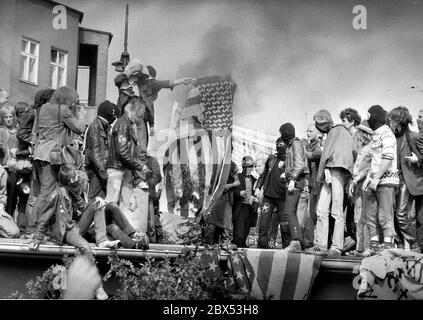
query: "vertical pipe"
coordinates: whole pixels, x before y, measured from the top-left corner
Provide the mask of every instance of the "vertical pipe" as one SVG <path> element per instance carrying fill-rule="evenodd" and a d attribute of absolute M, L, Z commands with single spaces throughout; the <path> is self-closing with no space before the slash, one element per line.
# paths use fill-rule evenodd
<path fill-rule="evenodd" d="M 126 8 L 125 21 L 125 32 L 124 47 L 124 51 L 126 55 L 127 53 L 127 48 L 128 32 L 128 20 L 129 10 L 129 6 L 130 5 L 126 4 Z"/>

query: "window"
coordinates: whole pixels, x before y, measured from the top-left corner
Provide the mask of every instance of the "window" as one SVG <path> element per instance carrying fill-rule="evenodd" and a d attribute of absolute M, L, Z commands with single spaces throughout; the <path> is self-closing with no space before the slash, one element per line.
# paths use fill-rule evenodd
<path fill-rule="evenodd" d="M 57 49 L 51 49 L 50 73 L 50 86 L 52 89 L 56 89 L 62 86 L 66 85 L 67 53 L 64 52 Z"/>
<path fill-rule="evenodd" d="M 20 79 L 26 81 L 30 82 L 37 85 L 38 73 L 38 67 L 39 47 L 39 43 L 33 41 L 28 39 L 22 39 L 21 59 L 20 74 Z"/>

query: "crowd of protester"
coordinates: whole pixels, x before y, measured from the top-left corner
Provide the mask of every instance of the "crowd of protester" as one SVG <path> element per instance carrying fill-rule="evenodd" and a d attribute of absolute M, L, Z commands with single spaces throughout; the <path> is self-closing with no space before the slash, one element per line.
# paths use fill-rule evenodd
<path fill-rule="evenodd" d="M 388 112 L 378 105 L 368 108 L 368 119 L 363 121 L 356 110 L 349 108 L 340 113 L 340 123 L 335 125 L 329 110 L 319 110 L 307 130 L 307 139 L 298 138 L 294 125 L 288 122 L 281 125 L 276 143 L 276 152 L 265 159 L 255 159 L 248 154 L 243 157 L 241 171 L 233 162 L 223 193 L 208 214 L 204 216 L 204 243 L 212 245 L 224 241 L 231 242 L 238 247 L 247 247 L 251 227 L 258 230 L 257 246 L 264 249 L 275 248 L 279 228 L 283 248 L 323 255 L 338 256 L 343 254 L 368 257 L 384 249 L 398 247 L 420 252 L 423 248 L 423 110 L 417 121 L 420 134 L 410 130 L 412 116 L 406 107 L 398 107 Z M 30 239 L 30 248 L 36 250 L 45 239 L 76 246 L 94 264 L 90 242 L 95 242 L 98 247 L 112 248 L 119 247 L 146 250 L 150 243 L 160 243 L 163 237 L 159 217 L 160 185 L 162 178 L 159 162 L 147 153 L 148 135 L 154 135 L 154 102 L 160 89 L 188 83 L 193 79 L 184 78 L 173 81 L 157 81 L 155 69 L 136 62 L 114 80 L 120 94 L 116 104 L 106 100 L 98 106 L 96 118 L 88 126 L 85 122 L 86 110 L 77 106 L 78 94 L 74 89 L 64 86 L 56 90 L 48 89 L 37 91 L 32 105 L 22 102 L 12 106 L 4 89 L 0 91 L 0 237 Z M 126 185 L 147 192 L 148 229 L 144 234 L 133 227 L 120 207 L 122 190 Z M 100 286 L 98 297 L 106 295 Z"/>
<path fill-rule="evenodd" d="M 30 239 L 29 248 L 35 251 L 43 241 L 50 240 L 60 244 L 72 244 L 94 264 L 94 257 L 90 243 L 94 242 L 99 248 L 114 248 L 119 247 L 146 250 L 151 242 L 161 242 L 163 237 L 159 217 L 158 200 L 160 196 L 159 186 L 162 178 L 158 160 L 147 154 L 148 135 L 154 135 L 154 102 L 160 89 L 189 83 L 192 79 L 184 78 L 171 81 L 155 80 L 156 72 L 152 66 L 146 67 L 136 61 L 124 72 L 116 77 L 115 82 L 120 94 L 116 105 L 106 100 L 98 106 L 96 118 L 90 124 L 86 125 L 86 110 L 77 105 L 79 97 L 74 89 L 64 86 L 55 90 L 49 89 L 36 92 L 33 105 L 22 102 L 12 105 L 6 90 L 0 89 L 0 237 Z M 139 188 L 147 195 L 145 208 L 148 216 L 148 228 L 146 233 L 135 229 L 119 205 L 123 187 L 131 189 Z M 100 284 L 96 292 L 97 299 L 106 299 L 107 295 Z M 134 211 L 138 199 L 131 199 L 129 204 Z"/>
<path fill-rule="evenodd" d="M 241 172 L 230 177 L 224 192 L 232 193 L 233 200 L 231 209 L 233 226 L 232 242 L 239 247 L 248 247 L 247 238 L 251 228 L 257 224 L 258 234 L 257 247 L 262 248 L 275 248 L 275 240 L 279 226 L 283 248 L 294 251 L 333 256 L 348 255 L 369 257 L 384 249 L 401 248 L 418 252 L 423 251 L 423 109 L 417 119 L 418 133 L 411 130 L 412 116 L 406 107 L 400 106 L 388 111 L 379 105 L 369 107 L 367 120 L 362 120 L 356 109 L 348 108 L 340 112 L 340 123 L 335 125 L 329 110 L 319 110 L 313 117 L 314 123 L 307 128 L 307 139 L 298 139 L 293 123 L 283 123 L 279 130 L 280 136 L 276 141 L 276 153 L 269 155 L 267 160 L 260 159 L 256 161 L 248 155 L 243 158 Z M 210 219 L 217 227 L 224 227 Z"/>

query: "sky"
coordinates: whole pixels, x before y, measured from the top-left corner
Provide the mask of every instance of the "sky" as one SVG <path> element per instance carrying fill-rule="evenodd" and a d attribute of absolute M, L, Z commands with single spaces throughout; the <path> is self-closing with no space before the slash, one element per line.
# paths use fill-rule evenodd
<path fill-rule="evenodd" d="M 196 78 L 230 73 L 237 86 L 234 104 L 234 124 L 276 136 L 281 123 L 291 122 L 295 125 L 298 136 L 304 137 L 307 125 L 312 122 L 313 113 L 323 108 L 330 111 L 335 122 L 340 122 L 339 114 L 342 109 L 349 107 L 357 109 L 363 118 L 367 117 L 367 110 L 371 105 L 380 104 L 388 110 L 400 105 L 408 107 L 416 119 L 423 102 L 423 0 L 364 0 L 360 1 L 338 0 L 253 1 L 245 0 L 208 1 L 180 0 L 129 1 L 121 0 L 57 0 L 85 13 L 81 26 L 111 32 L 113 36 L 109 51 L 109 61 L 107 99 L 117 101 L 117 89 L 112 81 L 117 74 L 110 63 L 119 59 L 123 48 L 125 4 L 130 5 L 128 50 L 132 59 L 138 59 L 157 68 L 157 79 L 173 79 L 184 76 Z M 155 104 L 157 130 L 169 127 L 173 101 L 184 89 L 173 90 L 162 90 Z M 352 23 L 355 16 L 352 9 L 359 4 L 365 6 L 367 13 L 367 30 L 355 30 Z"/>

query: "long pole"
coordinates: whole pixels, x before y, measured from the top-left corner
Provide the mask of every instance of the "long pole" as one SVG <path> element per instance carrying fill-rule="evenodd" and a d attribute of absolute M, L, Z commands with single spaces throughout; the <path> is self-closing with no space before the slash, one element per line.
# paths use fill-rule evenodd
<path fill-rule="evenodd" d="M 125 23 L 125 30 L 124 47 L 124 53 L 127 54 L 128 36 L 128 24 L 129 8 L 129 4 L 126 4 L 126 8 Z"/>

